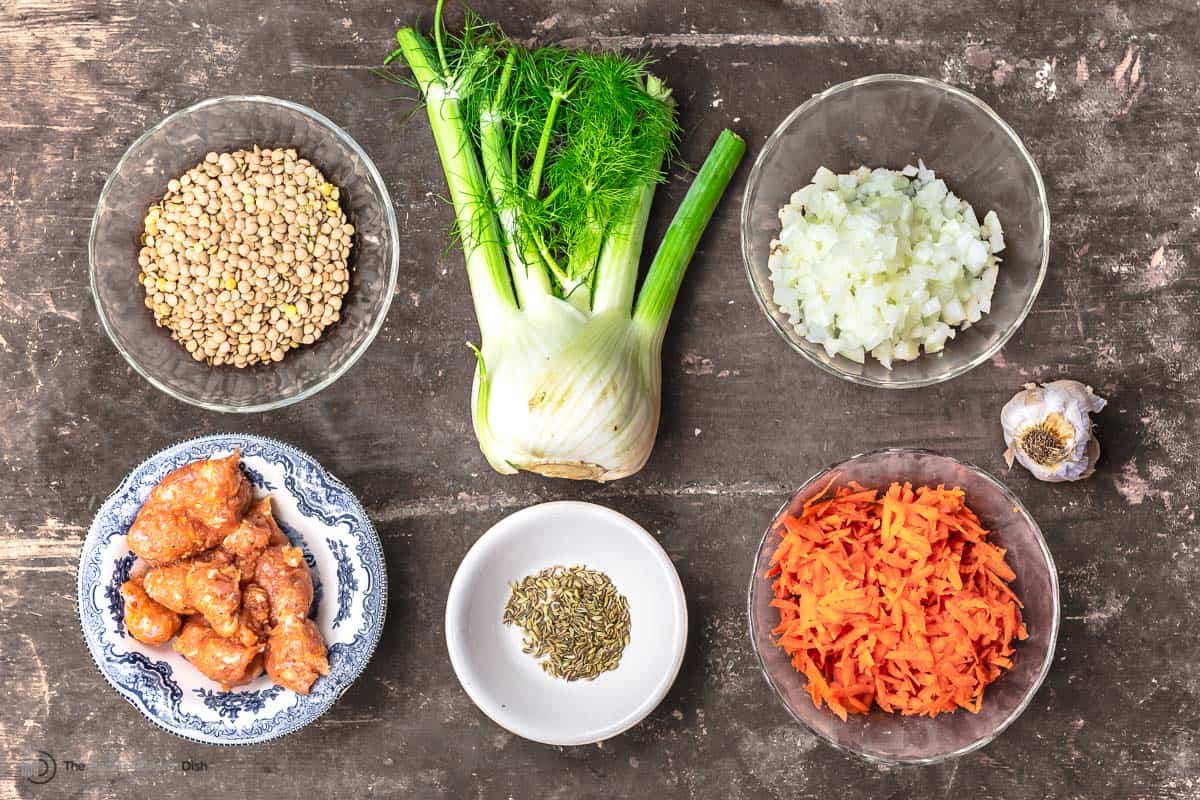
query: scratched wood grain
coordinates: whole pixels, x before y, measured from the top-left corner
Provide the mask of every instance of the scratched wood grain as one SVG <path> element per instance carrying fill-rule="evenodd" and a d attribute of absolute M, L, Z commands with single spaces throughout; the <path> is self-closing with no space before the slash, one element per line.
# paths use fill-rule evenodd
<path fill-rule="evenodd" d="M 934 76 L 979 94 L 1022 135 L 1046 177 L 1053 221 L 1051 271 L 1033 314 L 1000 356 L 949 385 L 900 394 L 857 389 L 805 366 L 770 329 L 755 306 L 737 251 L 737 209 L 745 168 L 716 217 L 690 272 L 666 342 L 664 420 L 652 461 L 639 476 L 601 488 L 492 474 L 473 443 L 467 403 L 474 325 L 458 254 L 444 247 L 451 216 L 427 126 L 403 123 L 395 89 L 371 76 L 398 24 L 431 16 L 421 3 L 305 0 L 284 4 L 117 0 L 0 0 L 0 681 L 0 797 L 196 797 L 248 791 L 255 796 L 798 798 L 1200 798 L 1200 547 L 1196 527 L 1200 280 L 1200 14 L 1192 0 L 1064 3 L 1044 0 L 797 0 L 738 4 L 722 0 L 479 0 L 476 8 L 518 37 L 648 51 L 680 99 L 687 131 L 682 156 L 697 162 L 722 125 L 741 130 L 754 152 L 778 121 L 807 96 L 844 79 L 887 70 Z M 1060 568 L 1065 616 L 1055 668 L 1028 712 L 992 746 L 949 765 L 922 769 L 879 769 L 834 751 L 792 724 L 759 675 L 744 629 L 743 599 L 751 552 L 768 517 L 790 488 L 823 464 L 875 446 L 929 446 L 1000 472 L 1040 519 Z M 380 164 L 405 229 L 400 282 L 387 325 L 363 361 L 333 387 L 305 403 L 266 415 L 222 416 L 181 406 L 138 380 L 102 334 L 87 288 L 86 231 L 102 181 L 132 138 L 165 114 L 207 96 L 259 91 L 311 104 L 345 126 Z M 391 594 L 385 638 L 366 672 L 327 717 L 296 735 L 260 747 L 225 749 L 188 744 L 154 728 L 103 683 L 80 641 L 74 603 L 77 550 L 94 511 L 129 468 L 156 449 L 184 437 L 229 429 L 277 436 L 312 452 L 360 494 L 387 548 Z M 489 525 L 517 507 L 552 498 L 591 498 L 631 515 L 652 530 L 676 562 L 688 594 L 693 631 L 678 684 L 643 725 L 599 747 L 549 749 L 511 737 L 479 714 L 456 683 L 444 653 L 442 619 L 448 582 L 466 549 Z M 1097 475 L 1079 486 L 1048 486 L 1003 468 L 997 411 L 1022 382 L 1064 375 L 1090 382 L 1111 401 L 1099 418 L 1104 452 Z M 11 769 L 39 749 L 56 755 L 60 773 L 47 786 L 33 786 Z M 679 179 L 659 194 L 652 229 L 660 231 L 687 184 Z M 181 760 L 205 763 L 204 771 L 180 772 Z"/>

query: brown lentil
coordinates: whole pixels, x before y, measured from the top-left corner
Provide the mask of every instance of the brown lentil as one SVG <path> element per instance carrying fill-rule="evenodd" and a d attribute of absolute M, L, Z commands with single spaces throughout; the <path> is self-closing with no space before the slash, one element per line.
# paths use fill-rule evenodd
<path fill-rule="evenodd" d="M 255 148 L 205 156 L 202 162 L 167 184 L 167 193 L 147 210 L 138 258 L 139 279 L 158 326 L 167 328 L 196 361 L 240 367 L 282 361 L 289 350 L 316 342 L 327 327 L 338 321 L 343 298 L 350 288 L 348 263 L 354 231 L 340 205 L 340 191 L 293 149 Z"/>

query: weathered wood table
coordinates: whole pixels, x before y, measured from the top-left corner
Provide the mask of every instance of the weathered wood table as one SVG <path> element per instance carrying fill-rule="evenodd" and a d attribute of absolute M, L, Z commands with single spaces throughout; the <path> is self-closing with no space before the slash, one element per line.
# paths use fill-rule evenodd
<path fill-rule="evenodd" d="M 298 797 L 741 798 L 1200 798 L 1200 549 L 1195 520 L 1200 473 L 1193 447 L 1200 415 L 1200 17 L 1193 1 L 1028 3 L 1017 0 L 798 0 L 776 3 L 527 0 L 476 4 L 516 36 L 648 51 L 680 100 L 687 133 L 681 153 L 696 162 L 723 125 L 742 131 L 753 155 L 780 118 L 809 95 L 842 80 L 884 70 L 934 76 L 979 94 L 1015 127 L 1044 171 L 1052 209 L 1051 270 L 1032 316 L 993 361 L 947 385 L 902 394 L 859 389 L 818 372 L 791 352 L 755 307 L 738 250 L 738 208 L 748 162 L 721 207 L 688 276 L 666 345 L 664 419 L 651 462 L 641 474 L 608 487 L 495 475 L 471 434 L 468 395 L 473 359 L 462 343 L 476 335 L 460 254 L 445 247 L 451 215 L 427 124 L 403 124 L 395 90 L 369 73 L 389 49 L 396 26 L 430 14 L 419 2 L 138 2 L 134 0 L 0 0 L 0 697 L 0 797 Z M 1001 474 L 1043 525 L 1061 572 L 1064 617 L 1055 669 L 1027 712 L 995 744 L 951 764 L 923 769 L 878 768 L 830 749 L 792 722 L 761 679 L 745 630 L 745 591 L 752 552 L 770 515 L 795 484 L 827 462 L 886 444 L 932 447 Z M 99 187 L 129 142 L 167 113 L 208 96 L 261 92 L 310 104 L 346 127 L 381 166 L 403 226 L 401 278 L 386 327 L 361 363 L 330 389 L 299 405 L 261 416 L 221 416 L 176 403 L 135 376 L 101 331 L 87 285 L 86 234 Z M 370 667 L 328 715 L 300 733 L 263 746 L 226 749 L 194 745 L 157 730 L 104 683 L 81 642 L 75 607 L 75 567 L 81 540 L 98 505 L 130 468 L 156 449 L 187 436 L 218 431 L 262 432 L 313 452 L 360 495 L 384 540 L 391 588 L 386 632 Z M 442 620 L 448 583 L 467 548 L 489 525 L 517 508 L 552 498 L 587 498 L 627 513 L 654 533 L 675 561 L 688 595 L 692 632 L 682 673 L 666 700 L 643 724 L 603 745 L 556 750 L 514 738 L 482 716 L 459 687 L 445 655 Z M 1099 418 L 1104 452 L 1097 475 L 1080 485 L 1041 485 L 1020 469 L 1005 472 L 997 412 L 1021 383 L 1068 375 L 1090 383 L 1111 402 Z M 40 787 L 16 773 L 38 750 L 54 755 L 59 773 Z M 659 195 L 651 236 L 657 236 L 687 185 L 678 179 Z"/>

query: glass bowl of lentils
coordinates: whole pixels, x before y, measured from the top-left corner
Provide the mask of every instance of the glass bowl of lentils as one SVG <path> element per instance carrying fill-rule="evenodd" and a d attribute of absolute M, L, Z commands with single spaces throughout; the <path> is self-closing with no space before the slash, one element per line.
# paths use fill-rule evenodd
<path fill-rule="evenodd" d="M 398 225 L 384 180 L 362 148 L 332 121 L 305 106 L 265 96 L 231 96 L 203 101 L 166 117 L 131 145 L 105 183 L 93 218 L 89 242 L 90 280 L 101 323 L 121 354 L 150 383 L 181 401 L 223 412 L 263 411 L 298 402 L 332 384 L 360 358 L 383 325 L 398 278 Z"/>

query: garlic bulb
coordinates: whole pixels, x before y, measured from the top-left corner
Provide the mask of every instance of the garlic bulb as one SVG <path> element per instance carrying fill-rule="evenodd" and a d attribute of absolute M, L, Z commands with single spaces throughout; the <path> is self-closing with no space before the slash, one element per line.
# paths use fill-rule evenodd
<path fill-rule="evenodd" d="M 1093 433 L 1090 415 L 1103 409 L 1107 401 L 1093 393 L 1091 387 L 1074 380 L 1059 380 L 1040 386 L 1035 383 L 1028 384 L 1005 405 L 1001 413 L 1001 422 L 1006 445 L 1005 460 L 1011 468 L 1014 458 L 1040 480 L 1054 482 L 1079 480 L 1092 474 L 1100 453 L 1099 443 Z"/>

